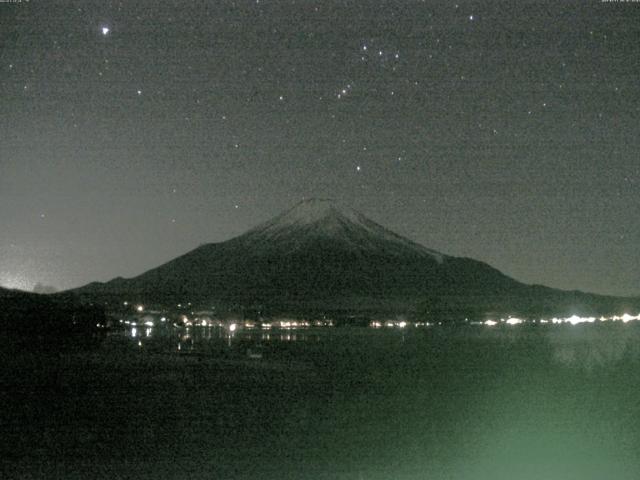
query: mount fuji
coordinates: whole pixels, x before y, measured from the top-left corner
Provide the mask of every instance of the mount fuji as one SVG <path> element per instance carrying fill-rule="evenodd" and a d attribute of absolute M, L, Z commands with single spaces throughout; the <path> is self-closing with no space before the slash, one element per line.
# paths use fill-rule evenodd
<path fill-rule="evenodd" d="M 205 244 L 156 268 L 130 279 L 118 278 L 105 283 L 93 283 L 72 292 L 88 300 L 111 303 L 125 300 L 168 305 L 190 302 L 195 305 L 223 305 L 230 309 L 256 309 L 273 313 L 364 312 L 406 313 L 455 311 L 469 316 L 471 311 L 510 311 L 545 307 L 555 309 L 559 302 L 567 308 L 577 305 L 593 310 L 603 303 L 609 307 L 614 298 L 526 285 L 511 278 L 483 262 L 442 254 L 394 233 L 357 212 L 331 199 L 304 200 L 289 210 L 235 238 L 219 243 Z"/>

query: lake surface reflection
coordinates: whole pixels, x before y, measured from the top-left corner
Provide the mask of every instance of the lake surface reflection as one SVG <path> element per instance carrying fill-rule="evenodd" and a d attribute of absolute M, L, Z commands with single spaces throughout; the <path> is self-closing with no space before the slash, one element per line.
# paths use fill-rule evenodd
<path fill-rule="evenodd" d="M 418 339 L 432 339 L 440 338 L 446 341 L 456 338 L 486 342 L 510 343 L 535 338 L 539 348 L 546 347 L 551 361 L 566 366 L 589 369 L 631 358 L 640 358 L 640 325 L 609 324 L 590 325 L 537 325 L 525 327 L 505 326 L 501 328 L 489 328 L 470 325 L 433 327 L 426 331 L 387 329 L 379 330 L 357 327 L 310 327 L 295 329 L 278 329 L 242 328 L 238 326 L 221 325 L 178 327 L 171 325 L 153 326 L 129 326 L 117 335 L 129 339 L 132 347 L 167 353 L 171 352 L 184 354 L 233 352 L 237 353 L 243 349 L 278 350 L 278 344 L 287 343 L 309 344 L 323 342 L 339 342 L 345 337 L 351 339 L 358 337 L 381 340 L 401 340 L 400 344 L 392 348 L 398 348 L 409 338 L 414 342 Z M 302 358 L 314 349 L 300 350 Z"/>
<path fill-rule="evenodd" d="M 274 344 L 285 342 L 317 343 L 328 337 L 327 328 L 289 329 L 285 330 L 275 329 L 267 331 L 259 329 L 229 328 L 229 326 L 204 326 L 176 327 L 167 325 L 158 327 L 142 326 L 144 327 L 132 326 L 127 328 L 120 334 L 131 340 L 130 344 L 138 348 L 150 348 L 156 351 L 161 350 L 167 353 L 174 352 L 183 354 L 196 353 L 204 354 L 223 351 L 234 352 L 242 348 L 256 350 Z"/>
<path fill-rule="evenodd" d="M 137 325 L 108 338 L 98 350 L 36 357 L 20 351 L 3 352 L 0 374 L 6 408 L 0 411 L 4 478 L 37 478 L 242 479 L 465 480 L 603 479 L 634 480 L 640 477 L 640 410 L 637 398 L 640 390 L 640 329 L 632 322 L 615 324 L 547 325 L 412 329 L 328 328 L 269 330 L 211 327 L 180 328 Z"/>

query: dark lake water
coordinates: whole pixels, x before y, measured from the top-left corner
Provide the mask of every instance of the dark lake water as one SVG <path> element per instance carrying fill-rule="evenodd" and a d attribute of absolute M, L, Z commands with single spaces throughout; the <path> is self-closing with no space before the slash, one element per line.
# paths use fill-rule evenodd
<path fill-rule="evenodd" d="M 329 328 L 263 332 L 229 331 L 220 328 L 152 329 L 140 328 L 110 337 L 96 350 L 59 353 L 29 353 L 3 343 L 0 373 L 2 478 L 271 479 L 638 479 L 640 469 L 640 325 L 612 324 L 401 329 Z"/>

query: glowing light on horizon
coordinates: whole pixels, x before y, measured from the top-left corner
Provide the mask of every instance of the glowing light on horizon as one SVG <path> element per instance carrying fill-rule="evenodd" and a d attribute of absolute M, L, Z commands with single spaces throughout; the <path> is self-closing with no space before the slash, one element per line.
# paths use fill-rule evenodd
<path fill-rule="evenodd" d="M 563 320 L 564 322 L 573 324 L 574 325 L 581 323 L 592 323 L 596 321 L 595 317 L 580 317 L 576 315 L 572 316 L 567 318 Z"/>
<path fill-rule="evenodd" d="M 627 313 L 626 313 L 622 315 L 621 320 L 625 323 L 626 323 L 633 320 L 640 320 L 640 314 L 636 316 L 633 316 Z"/>
<path fill-rule="evenodd" d="M 640 320 L 640 314 L 635 316 L 627 313 L 622 314 L 624 315 L 613 315 L 608 317 L 604 316 L 596 317 L 592 316 L 588 317 L 582 317 L 575 314 L 571 316 L 562 318 L 554 317 L 550 319 L 542 319 L 538 320 L 539 323 L 544 324 L 552 323 L 556 325 L 569 323 L 567 324 L 576 325 L 584 323 L 589 323 L 613 321 L 621 321 L 624 323 Z M 535 324 L 535 319 L 531 321 Z"/>

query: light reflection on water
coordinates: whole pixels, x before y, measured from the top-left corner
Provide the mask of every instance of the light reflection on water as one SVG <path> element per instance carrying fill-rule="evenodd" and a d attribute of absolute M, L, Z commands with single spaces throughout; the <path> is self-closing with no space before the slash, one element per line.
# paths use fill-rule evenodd
<path fill-rule="evenodd" d="M 338 338 L 366 337 L 383 341 L 382 339 L 397 340 L 395 348 L 406 348 L 407 340 L 414 344 L 421 339 L 463 337 L 474 341 L 510 344 L 527 340 L 534 340 L 547 348 L 551 362 L 559 366 L 589 370 L 598 367 L 632 359 L 640 359 L 640 324 L 637 329 L 633 324 L 616 323 L 575 325 L 541 325 L 528 329 L 505 329 L 462 327 L 458 329 L 420 330 L 403 331 L 394 329 L 378 329 L 356 328 L 350 329 L 314 327 L 299 329 L 272 329 L 266 330 L 242 328 L 232 331 L 224 326 L 200 326 L 182 327 L 166 326 L 146 327 L 143 334 L 139 327 L 130 326 L 122 333 L 137 347 L 147 347 L 159 352 L 222 354 L 230 352 L 242 353 L 264 347 L 279 350 L 289 345 L 299 344 L 304 353 L 304 344 L 314 344 L 322 342 L 334 343 Z"/>
<path fill-rule="evenodd" d="M 288 331 L 271 330 L 267 331 L 246 329 L 232 331 L 224 326 L 213 326 L 179 327 L 168 326 L 156 327 L 145 327 L 144 337 L 136 326 L 131 326 L 124 331 L 124 337 L 132 339 L 136 346 L 154 345 L 156 349 L 184 353 L 196 352 L 223 345 L 229 350 L 240 345 L 253 347 L 272 344 L 301 343 L 316 343 L 321 342 L 326 333 L 323 328 Z"/>

